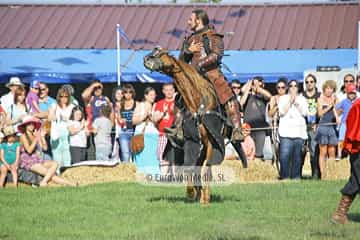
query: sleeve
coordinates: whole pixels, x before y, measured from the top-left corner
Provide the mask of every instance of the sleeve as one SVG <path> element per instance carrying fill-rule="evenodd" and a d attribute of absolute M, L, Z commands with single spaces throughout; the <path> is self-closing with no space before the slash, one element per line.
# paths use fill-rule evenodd
<path fill-rule="evenodd" d="M 301 97 L 301 106 L 300 104 L 301 113 L 303 116 L 307 116 L 309 114 L 308 111 L 308 104 L 307 100 L 303 97 Z"/>
<path fill-rule="evenodd" d="M 344 101 L 342 101 L 338 103 L 335 108 L 337 109 L 335 110 L 344 109 L 344 103 L 343 105 Z"/>
<path fill-rule="evenodd" d="M 98 119 L 95 119 L 95 120 L 92 125 L 92 126 L 96 131 L 98 129 L 99 125 Z"/>
<path fill-rule="evenodd" d="M 223 39 L 221 35 L 215 34 L 209 35 L 211 34 L 205 34 L 203 38 L 204 45 L 205 51 L 207 54 L 207 56 L 201 60 L 198 64 L 198 68 L 202 71 L 205 71 L 209 69 L 214 66 L 217 66 L 221 61 L 222 57 L 224 53 L 224 44 Z"/>

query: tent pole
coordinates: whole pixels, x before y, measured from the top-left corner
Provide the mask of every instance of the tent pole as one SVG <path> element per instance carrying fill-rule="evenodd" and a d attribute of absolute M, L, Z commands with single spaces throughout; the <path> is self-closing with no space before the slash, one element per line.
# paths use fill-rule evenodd
<path fill-rule="evenodd" d="M 120 86 L 121 82 L 121 63 L 120 59 L 121 61 L 120 54 L 120 36 L 119 29 L 120 25 L 118 23 L 117 25 L 116 31 L 117 35 L 117 85 Z"/>

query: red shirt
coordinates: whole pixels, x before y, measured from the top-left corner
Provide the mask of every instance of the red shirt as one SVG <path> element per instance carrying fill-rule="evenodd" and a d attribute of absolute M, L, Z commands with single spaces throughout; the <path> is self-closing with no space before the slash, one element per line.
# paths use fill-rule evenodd
<path fill-rule="evenodd" d="M 353 104 L 349 112 L 346 122 L 346 132 L 344 142 L 344 149 L 351 153 L 356 153 L 360 151 L 360 99 L 357 99 Z"/>
<path fill-rule="evenodd" d="M 167 108 L 166 113 L 163 118 L 159 121 L 158 126 L 158 130 L 159 128 L 160 135 L 164 135 L 164 128 L 171 127 L 174 122 L 175 118 L 174 111 L 174 99 L 170 100 L 162 99 L 155 104 L 155 111 L 165 112 L 166 107 Z"/>
<path fill-rule="evenodd" d="M 0 113 L 4 112 L 4 110 L 0 104 Z"/>

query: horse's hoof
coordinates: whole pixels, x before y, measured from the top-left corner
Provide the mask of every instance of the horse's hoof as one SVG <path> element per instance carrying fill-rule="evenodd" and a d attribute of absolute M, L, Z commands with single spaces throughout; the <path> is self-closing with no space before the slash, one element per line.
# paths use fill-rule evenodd
<path fill-rule="evenodd" d="M 197 192 L 195 188 L 196 187 L 188 187 L 186 188 L 186 192 L 187 200 L 190 201 L 195 201 L 197 197 Z"/>
<path fill-rule="evenodd" d="M 209 205 L 210 203 L 210 194 L 209 189 L 205 187 L 205 189 L 204 187 L 201 191 L 200 204 L 203 206 Z"/>

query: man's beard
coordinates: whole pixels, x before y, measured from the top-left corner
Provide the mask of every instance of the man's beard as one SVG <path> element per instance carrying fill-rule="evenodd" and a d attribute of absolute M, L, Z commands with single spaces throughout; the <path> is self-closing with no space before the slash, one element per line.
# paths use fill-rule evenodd
<path fill-rule="evenodd" d="M 198 29 L 198 24 L 195 23 L 194 26 L 189 25 L 191 26 L 190 27 L 191 31 L 197 31 L 198 30 L 197 27 Z"/>

